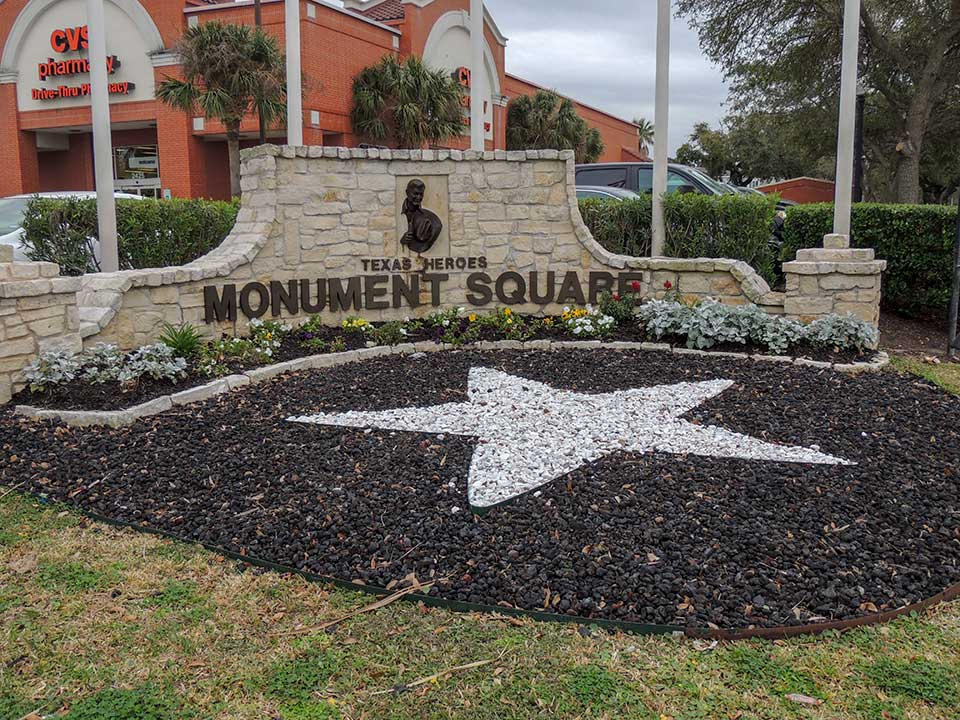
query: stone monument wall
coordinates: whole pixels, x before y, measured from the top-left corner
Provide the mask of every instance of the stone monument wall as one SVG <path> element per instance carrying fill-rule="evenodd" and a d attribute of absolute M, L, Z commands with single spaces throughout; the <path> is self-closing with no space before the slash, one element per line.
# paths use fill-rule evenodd
<path fill-rule="evenodd" d="M 0 256 L 0 315 L 4 348 L 0 353 L 0 402 L 23 383 L 19 370 L 45 348 L 109 342 L 127 350 L 156 341 L 164 324 L 194 323 L 209 337 L 243 332 L 252 317 L 278 318 L 295 323 L 317 313 L 333 325 L 353 314 L 375 321 L 423 316 L 443 307 L 491 308 L 508 305 L 520 313 L 558 314 L 564 306 L 594 302 L 602 291 L 625 292 L 638 283 L 643 297 L 663 296 L 666 282 L 684 294 L 738 304 L 754 302 L 769 312 L 810 320 L 828 313 L 849 311 L 876 322 L 882 264 L 865 257 L 804 257 L 786 265 L 787 293 L 774 292 L 746 263 L 727 259 L 636 258 L 611 254 L 596 243 L 584 225 L 577 206 L 573 152 L 548 151 L 495 152 L 284 147 L 267 145 L 242 152 L 242 204 L 233 232 L 216 250 L 185 266 L 53 279 L 55 265 L 12 263 Z M 423 206 L 442 221 L 443 229 L 430 249 L 418 256 L 403 243 L 408 221 L 402 212 L 407 185 L 415 178 L 425 182 Z"/>

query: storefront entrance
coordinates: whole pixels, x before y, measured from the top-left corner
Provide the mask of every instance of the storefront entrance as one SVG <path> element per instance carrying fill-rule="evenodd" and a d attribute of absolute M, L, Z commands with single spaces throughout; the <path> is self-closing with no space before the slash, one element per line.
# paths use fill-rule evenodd
<path fill-rule="evenodd" d="M 155 198 L 161 198 L 161 183 L 159 175 L 159 158 L 157 145 L 114 146 L 114 185 L 116 191 L 140 195 Z"/>

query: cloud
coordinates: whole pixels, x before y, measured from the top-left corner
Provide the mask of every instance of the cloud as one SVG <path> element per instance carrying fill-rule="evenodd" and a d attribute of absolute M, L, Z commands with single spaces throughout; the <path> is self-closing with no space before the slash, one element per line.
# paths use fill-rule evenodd
<path fill-rule="evenodd" d="M 638 3 L 621 0 L 594 0 L 588 4 L 579 0 L 486 0 L 487 8 L 504 34 L 509 38 L 506 51 L 506 71 L 626 119 L 641 116 L 652 121 L 654 116 L 656 37 L 656 0 L 642 0 Z M 727 89 L 722 73 L 701 54 L 696 33 L 681 19 L 674 18 L 671 27 L 671 79 L 669 145 L 671 153 L 687 140 L 695 122 L 706 121 L 715 127 L 723 116 Z"/>

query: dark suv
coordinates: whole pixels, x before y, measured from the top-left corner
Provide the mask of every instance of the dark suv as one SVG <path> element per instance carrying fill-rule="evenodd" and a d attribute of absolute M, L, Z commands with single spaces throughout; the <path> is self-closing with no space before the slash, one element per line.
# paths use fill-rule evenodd
<path fill-rule="evenodd" d="M 652 193 L 653 183 L 653 162 L 627 162 L 617 163 L 582 164 L 576 166 L 576 185 L 608 186 L 629 189 L 639 194 Z M 692 192 L 711 195 L 731 194 L 732 190 L 694 168 L 684 165 L 668 164 L 667 192 Z"/>

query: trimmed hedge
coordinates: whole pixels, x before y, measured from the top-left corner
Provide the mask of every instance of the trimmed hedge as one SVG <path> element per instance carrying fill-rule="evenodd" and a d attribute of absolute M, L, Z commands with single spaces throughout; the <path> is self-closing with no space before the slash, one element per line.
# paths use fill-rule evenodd
<path fill-rule="evenodd" d="M 652 204 L 651 195 L 642 195 L 639 199 L 622 201 L 593 199 L 579 200 L 579 208 L 585 224 L 599 244 L 612 253 L 636 257 L 645 257 L 651 254 L 652 234 L 651 230 Z"/>
<path fill-rule="evenodd" d="M 234 225 L 238 210 L 238 203 L 204 200 L 144 200 L 117 200 L 117 225 L 120 269 L 134 269 L 183 265 L 205 254 L 220 244 Z M 99 271 L 99 265 L 94 256 L 92 239 L 98 237 L 96 199 L 35 197 L 31 200 L 25 213 L 24 222 L 26 255 L 33 260 L 59 263 L 63 275 L 76 275 Z"/>
<path fill-rule="evenodd" d="M 666 231 L 665 254 L 674 257 L 693 257 L 726 258 L 745 261 L 753 267 L 761 277 L 772 283 L 775 278 L 775 254 L 771 247 L 772 224 L 776 209 L 777 197 L 767 196 L 730 194 L 718 196 L 711 196 L 693 193 L 674 193 L 664 197 Z"/>
<path fill-rule="evenodd" d="M 857 248 L 874 248 L 877 258 L 887 260 L 888 264 L 883 280 L 882 303 L 885 308 L 909 314 L 926 314 L 945 311 L 949 303 L 953 273 L 953 247 L 956 234 L 957 208 L 937 205 L 905 205 L 862 203 L 853 206 L 851 230 L 851 246 Z M 798 249 L 821 246 L 824 235 L 832 232 L 833 203 L 792 206 L 787 214 L 781 260 L 793 260 Z"/>
<path fill-rule="evenodd" d="M 775 279 L 775 255 L 770 246 L 772 220 L 776 211 L 776 198 L 745 195 L 712 196 L 674 193 L 665 197 L 666 242 L 664 252 L 669 257 L 721 257 L 745 261 L 769 282 Z M 651 251 L 651 230 L 652 202 L 649 194 L 637 199 L 621 201 L 588 199 L 579 201 L 579 207 L 585 223 L 599 244 L 611 252 L 633 256 L 649 256 Z"/>

